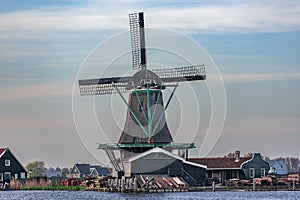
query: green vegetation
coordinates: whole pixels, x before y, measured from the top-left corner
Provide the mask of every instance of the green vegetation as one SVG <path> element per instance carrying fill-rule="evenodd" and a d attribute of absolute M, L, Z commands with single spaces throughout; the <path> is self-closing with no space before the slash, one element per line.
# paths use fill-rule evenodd
<path fill-rule="evenodd" d="M 21 189 L 24 190 L 62 190 L 73 191 L 77 191 L 85 189 L 85 187 L 79 186 L 62 186 L 59 185 L 55 186 L 37 186 L 25 187 Z"/>
<path fill-rule="evenodd" d="M 27 164 L 26 169 L 29 174 L 30 178 L 38 177 L 42 177 L 42 173 L 44 169 L 45 164 L 44 161 L 34 161 L 34 162 Z"/>

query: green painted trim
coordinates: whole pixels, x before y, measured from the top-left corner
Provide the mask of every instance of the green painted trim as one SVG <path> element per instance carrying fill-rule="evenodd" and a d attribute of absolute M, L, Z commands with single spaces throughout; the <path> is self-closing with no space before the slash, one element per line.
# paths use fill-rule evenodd
<path fill-rule="evenodd" d="M 145 114 L 144 106 L 142 105 L 137 91 L 135 85 L 133 85 L 135 94 L 137 97 L 139 105 L 142 109 L 142 112 L 144 116 L 144 118 L 147 122 L 146 112 Z M 150 131 L 149 134 L 150 136 Z"/>
<path fill-rule="evenodd" d="M 130 105 L 128 104 L 124 97 L 121 93 L 116 85 L 114 86 L 120 96 L 124 102 L 127 106 L 129 110 L 133 116 L 135 120 L 136 120 L 140 127 L 146 135 L 149 139 L 151 137 L 147 131 L 145 129 L 138 118 L 137 117 L 134 112 Z"/>
<path fill-rule="evenodd" d="M 153 133 L 151 134 L 155 133 L 156 129 L 157 129 L 159 124 L 162 119 L 163 115 L 165 114 L 166 110 L 168 107 L 171 100 L 174 95 L 174 93 L 176 89 L 178 86 L 178 84 L 174 86 L 172 93 L 168 100 L 163 112 L 161 114 L 158 121 L 153 130 Z"/>
<path fill-rule="evenodd" d="M 152 136 L 151 129 L 151 112 L 150 99 L 149 84 L 147 84 L 147 110 L 148 116 L 147 120 L 148 130 L 149 135 Z"/>
<path fill-rule="evenodd" d="M 159 147 L 163 148 L 180 149 L 184 149 L 195 148 L 197 147 L 193 144 L 195 143 L 151 143 L 153 144 L 145 143 L 128 143 L 124 144 L 116 143 L 112 143 L 108 144 L 99 144 L 98 149 L 111 149 L 128 148 L 136 148 L 153 147 L 151 148 Z"/>
<path fill-rule="evenodd" d="M 152 125 L 157 108 L 158 102 L 158 101 L 162 93 L 162 89 L 161 91 L 162 85 L 160 85 L 160 91 L 156 100 L 155 105 L 156 103 L 154 110 L 151 120 L 151 125 Z M 151 134 L 152 136 L 154 132 L 152 132 Z"/>

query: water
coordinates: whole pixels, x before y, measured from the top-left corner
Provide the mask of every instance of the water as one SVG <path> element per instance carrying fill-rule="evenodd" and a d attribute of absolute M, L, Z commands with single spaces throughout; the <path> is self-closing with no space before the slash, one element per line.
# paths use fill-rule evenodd
<path fill-rule="evenodd" d="M 125 200 L 129 199 L 136 200 L 141 199 L 146 200 L 169 199 L 179 199 L 177 200 L 186 199 L 221 200 L 239 200 L 243 199 L 247 200 L 251 199 L 264 200 L 293 200 L 300 199 L 300 191 L 283 191 L 261 192 L 196 192 L 169 193 L 136 194 L 122 194 L 116 193 L 94 192 L 85 192 L 81 191 L 77 192 L 73 191 L 0 191 L 0 200 L 94 200 L 98 199 L 121 200 Z"/>

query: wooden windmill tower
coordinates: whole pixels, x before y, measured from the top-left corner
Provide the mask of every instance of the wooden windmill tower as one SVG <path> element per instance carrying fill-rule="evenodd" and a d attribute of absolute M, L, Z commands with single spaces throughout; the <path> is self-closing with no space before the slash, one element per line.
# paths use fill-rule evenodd
<path fill-rule="evenodd" d="M 187 149 L 195 147 L 193 143 L 174 143 L 165 118 L 165 113 L 177 87 L 179 82 L 205 80 L 206 78 L 205 69 L 204 65 L 199 65 L 165 69 L 148 69 L 146 58 L 144 19 L 143 13 L 129 14 L 130 29 L 132 50 L 132 68 L 138 71 L 132 76 L 79 80 L 80 95 L 104 95 L 118 93 L 127 107 L 128 108 L 126 120 L 123 130 L 118 142 L 114 144 L 102 144 L 97 148 L 105 150 L 115 170 L 119 172 L 123 172 L 122 160 L 134 154 L 144 152 L 156 147 L 164 148 L 170 151 L 175 149 L 179 151 L 183 150 L 187 153 Z M 173 91 L 164 104 L 162 91 L 168 87 Z M 122 93 L 129 92 L 129 99 L 127 102 Z M 115 151 L 120 151 L 120 158 L 116 158 Z"/>

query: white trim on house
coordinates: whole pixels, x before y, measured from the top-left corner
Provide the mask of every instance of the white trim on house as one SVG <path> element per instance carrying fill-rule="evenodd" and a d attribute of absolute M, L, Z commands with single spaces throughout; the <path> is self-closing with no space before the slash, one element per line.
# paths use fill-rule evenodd
<path fill-rule="evenodd" d="M 0 155 L 0 159 L 3 155 L 3 154 L 7 152 L 7 150 L 9 150 L 11 155 L 16 161 L 16 162 L 20 164 L 23 169 L 23 171 L 27 172 L 27 171 L 24 167 L 23 163 L 19 161 L 19 160 L 11 150 L 7 147 L 6 146 L 5 151 L 2 151 L 4 152 Z"/>
<path fill-rule="evenodd" d="M 185 159 L 170 152 L 158 147 L 157 147 L 155 148 L 154 148 L 145 152 L 139 154 L 130 158 L 127 162 L 132 162 L 145 156 L 152 153 L 162 153 L 174 158 L 180 160 L 184 163 L 198 167 L 204 168 L 207 169 L 207 166 L 199 164 L 193 162 L 187 161 Z"/>
<path fill-rule="evenodd" d="M 266 171 L 265 168 L 261 168 L 260 172 L 261 170 L 261 177 L 264 177 L 266 175 Z"/>
<path fill-rule="evenodd" d="M 5 164 L 5 167 L 10 167 L 11 165 L 10 159 L 6 159 L 4 160 Z"/>
<path fill-rule="evenodd" d="M 241 168 L 207 168 L 207 170 L 241 170 Z"/>
<path fill-rule="evenodd" d="M 255 168 L 249 168 L 249 176 L 250 178 L 254 178 L 255 176 Z M 252 170 L 252 174 L 251 172 Z"/>
<path fill-rule="evenodd" d="M 257 154 L 261 157 L 260 153 L 253 153 L 253 154 L 252 158 L 244 162 L 240 165 L 240 169 L 242 169 L 243 165 L 253 160 L 256 154 Z"/>
<path fill-rule="evenodd" d="M 0 158 L 4 155 L 8 148 L 3 148 L 5 149 L 0 156 Z"/>
<path fill-rule="evenodd" d="M 21 180 L 22 178 L 26 178 L 26 173 L 25 172 L 21 172 L 20 176 Z"/>

